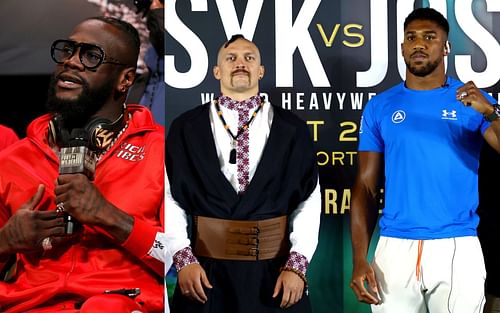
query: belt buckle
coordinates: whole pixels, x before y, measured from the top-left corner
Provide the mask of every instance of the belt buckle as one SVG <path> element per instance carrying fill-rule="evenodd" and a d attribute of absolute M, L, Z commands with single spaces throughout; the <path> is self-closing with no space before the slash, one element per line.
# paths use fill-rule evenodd
<path fill-rule="evenodd" d="M 258 236 L 260 232 L 260 230 L 259 226 L 253 226 L 252 228 L 251 226 L 251 231 L 252 229 L 251 233 L 256 235 Z"/>
<path fill-rule="evenodd" d="M 256 247 L 249 248 L 249 254 L 250 256 L 254 256 L 256 260 L 259 260 L 259 248 L 257 243 Z"/>
<path fill-rule="evenodd" d="M 259 260 L 259 237 L 260 229 L 258 225 L 253 227 L 252 228 L 254 236 L 252 236 L 255 241 L 254 247 L 249 249 L 249 251 L 250 255 L 255 256 L 256 260 Z"/>

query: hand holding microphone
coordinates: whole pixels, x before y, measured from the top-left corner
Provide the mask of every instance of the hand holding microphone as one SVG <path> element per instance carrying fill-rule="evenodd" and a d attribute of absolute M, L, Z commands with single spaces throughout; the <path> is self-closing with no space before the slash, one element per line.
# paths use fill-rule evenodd
<path fill-rule="evenodd" d="M 59 156 L 60 161 L 59 170 L 60 175 L 57 180 L 58 185 L 55 190 L 57 207 L 56 212 L 60 215 L 64 216 L 67 236 L 72 234 L 79 228 L 78 218 L 75 219 L 74 212 L 68 207 L 69 203 L 81 202 L 81 199 L 71 199 L 77 196 L 68 194 L 74 184 L 61 189 L 67 179 L 69 184 L 74 178 L 62 178 L 65 174 L 82 174 L 80 180 L 84 178 L 85 181 L 89 183 L 94 179 L 96 159 L 96 154 L 88 148 L 88 133 L 83 129 L 77 128 L 72 130 L 67 140 L 60 149 Z M 81 183 L 73 187 L 82 188 Z M 70 175 L 65 176 L 70 177 Z"/>
<path fill-rule="evenodd" d="M 106 200 L 101 193 L 93 183 L 96 160 L 96 154 L 88 148 L 87 134 L 85 130 L 78 129 L 72 131 L 68 145 L 62 145 L 59 155 L 60 159 L 59 175 L 55 189 L 56 202 L 59 213 L 67 217 L 66 235 L 70 235 L 83 225 L 93 225 L 105 230 L 108 235 L 110 235 L 120 242 L 125 241 L 132 229 L 134 222 L 134 218 L 122 211 Z"/>

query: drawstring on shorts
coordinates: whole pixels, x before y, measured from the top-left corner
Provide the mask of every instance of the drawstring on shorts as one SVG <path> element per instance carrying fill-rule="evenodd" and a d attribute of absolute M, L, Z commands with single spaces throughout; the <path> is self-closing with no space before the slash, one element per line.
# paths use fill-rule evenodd
<path fill-rule="evenodd" d="M 420 281 L 421 275 L 421 259 L 423 247 L 423 240 L 419 240 L 418 243 L 418 252 L 416 266 L 416 275 L 417 281 Z"/>

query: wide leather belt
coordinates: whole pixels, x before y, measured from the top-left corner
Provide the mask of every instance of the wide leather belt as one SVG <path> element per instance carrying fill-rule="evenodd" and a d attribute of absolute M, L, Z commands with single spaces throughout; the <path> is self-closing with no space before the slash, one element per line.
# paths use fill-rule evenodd
<path fill-rule="evenodd" d="M 287 220 L 286 216 L 282 216 L 269 219 L 253 221 L 229 220 L 199 216 L 195 216 L 194 221 L 196 228 L 194 250 L 195 255 L 217 259 L 230 260 L 264 260 L 287 255 L 289 248 L 288 239 L 286 235 L 287 231 Z"/>

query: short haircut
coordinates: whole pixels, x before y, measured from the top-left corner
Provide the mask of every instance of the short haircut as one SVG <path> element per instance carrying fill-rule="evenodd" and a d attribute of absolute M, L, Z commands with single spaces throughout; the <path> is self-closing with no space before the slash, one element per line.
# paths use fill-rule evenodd
<path fill-rule="evenodd" d="M 125 35 L 124 39 L 126 40 L 125 44 L 127 47 L 128 51 L 137 62 L 138 57 L 140 49 L 140 38 L 139 34 L 137 30 L 134 26 L 127 22 L 113 17 L 105 16 L 94 16 L 96 17 L 91 17 L 86 20 L 98 20 L 113 26 L 119 30 Z M 129 65 L 135 65 L 134 63 Z"/>
<path fill-rule="evenodd" d="M 258 53 L 259 61 L 260 62 L 261 62 L 261 58 L 260 51 L 256 44 L 252 41 L 246 38 L 241 34 L 235 34 L 231 36 L 231 37 L 228 41 L 224 42 L 222 46 L 220 48 L 218 52 L 217 61 L 217 63 L 218 65 L 220 60 L 219 60 L 222 50 L 227 48 L 234 42 L 240 39 L 244 40 L 252 44 L 256 47 Z"/>
<path fill-rule="evenodd" d="M 243 39 L 249 41 L 241 34 L 236 34 L 234 35 L 225 43 L 223 47 L 226 48 L 232 43 L 237 40 L 239 39 Z"/>
<path fill-rule="evenodd" d="M 407 25 L 416 20 L 423 20 L 432 21 L 439 25 L 443 29 L 448 36 L 449 32 L 449 24 L 447 20 L 441 13 L 436 10 L 432 8 L 418 8 L 411 12 L 406 18 L 404 22 L 404 28 L 406 31 Z"/>

